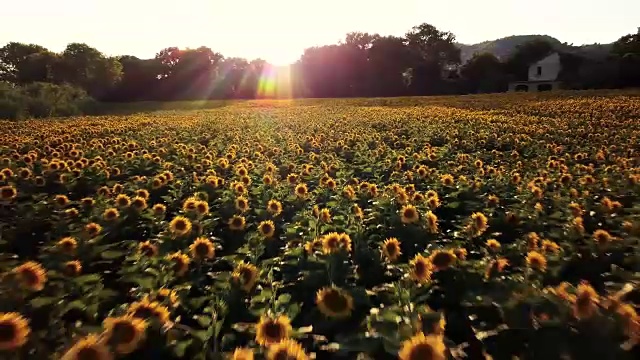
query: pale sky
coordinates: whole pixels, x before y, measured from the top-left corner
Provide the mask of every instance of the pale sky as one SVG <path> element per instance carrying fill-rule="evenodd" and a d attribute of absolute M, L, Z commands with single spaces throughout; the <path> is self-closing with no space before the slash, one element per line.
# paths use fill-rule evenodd
<path fill-rule="evenodd" d="M 628 33 L 635 33 L 640 25 L 640 0 L 457 0 L 451 1 L 411 0 L 172 0 L 4 0 L 0 6 L 0 46 L 11 41 L 36 43 L 58 53 L 70 42 L 84 42 L 109 55 L 132 55 L 144 58 L 151 58 L 160 50 L 168 46 L 189 47 L 207 46 L 227 57 L 262 58 L 279 65 L 295 62 L 306 47 L 336 43 L 350 31 L 358 31 L 401 36 L 413 26 L 426 22 L 442 30 L 454 32 L 458 42 L 470 44 L 511 35 L 546 34 L 576 45 L 595 42 L 609 43 Z"/>

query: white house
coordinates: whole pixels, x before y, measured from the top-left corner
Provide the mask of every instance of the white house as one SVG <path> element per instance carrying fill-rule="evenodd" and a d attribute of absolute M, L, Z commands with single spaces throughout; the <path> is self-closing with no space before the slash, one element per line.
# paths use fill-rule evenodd
<path fill-rule="evenodd" d="M 524 92 L 535 92 L 556 90 L 560 88 L 560 82 L 556 81 L 561 70 L 560 57 L 558 53 L 554 53 L 530 65 L 528 71 L 528 80 L 509 83 L 509 91 Z"/>

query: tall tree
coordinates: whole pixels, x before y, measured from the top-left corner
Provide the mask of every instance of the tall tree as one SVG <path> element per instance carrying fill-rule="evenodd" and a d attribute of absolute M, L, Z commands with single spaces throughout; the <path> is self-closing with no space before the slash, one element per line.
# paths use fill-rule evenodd
<path fill-rule="evenodd" d="M 541 39 L 536 39 L 517 46 L 514 52 L 506 62 L 506 66 L 507 70 L 514 80 L 527 80 L 528 74 L 528 67 L 533 63 L 542 59 L 551 54 L 554 50 L 553 45 L 548 41 Z"/>
<path fill-rule="evenodd" d="M 61 54 L 54 70 L 54 81 L 62 83 L 68 83 L 79 87 L 87 91 L 88 94 L 96 98 L 100 98 L 111 92 L 113 88 L 121 78 L 122 74 L 122 65 L 116 58 L 108 57 L 96 49 L 82 43 L 70 43 Z"/>
<path fill-rule="evenodd" d="M 55 55 L 40 45 L 11 42 L 0 48 L 0 80 L 18 84 L 24 84 L 34 82 L 43 82 L 51 80 L 51 76 L 52 66 L 55 60 Z"/>
<path fill-rule="evenodd" d="M 460 68 L 460 72 L 466 84 L 466 91 L 473 93 L 482 93 L 501 92 L 507 89 L 508 82 L 504 66 L 495 55 L 488 53 L 481 53 L 479 54 L 474 54 L 472 58 Z"/>
<path fill-rule="evenodd" d="M 410 70 L 411 78 L 411 82 L 409 86 L 413 94 L 435 94 L 443 92 L 445 87 L 443 80 L 445 74 L 455 69 L 460 63 L 460 50 L 455 44 L 455 37 L 454 33 L 441 31 L 432 25 L 425 23 L 414 27 L 405 35 L 408 45 L 412 52 L 414 60 Z"/>

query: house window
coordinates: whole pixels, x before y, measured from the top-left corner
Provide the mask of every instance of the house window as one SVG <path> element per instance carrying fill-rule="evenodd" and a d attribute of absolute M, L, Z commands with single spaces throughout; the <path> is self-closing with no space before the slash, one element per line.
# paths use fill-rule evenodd
<path fill-rule="evenodd" d="M 542 75 L 542 68 L 541 66 L 537 66 L 537 75 L 538 77 Z"/>

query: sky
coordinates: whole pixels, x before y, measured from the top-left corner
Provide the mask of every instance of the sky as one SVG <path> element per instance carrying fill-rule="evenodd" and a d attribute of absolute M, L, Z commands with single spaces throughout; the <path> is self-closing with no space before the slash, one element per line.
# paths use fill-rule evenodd
<path fill-rule="evenodd" d="M 160 50 L 169 46 L 192 47 L 207 46 L 227 57 L 261 58 L 277 65 L 285 65 L 296 61 L 306 47 L 338 43 L 348 32 L 355 31 L 401 36 L 413 26 L 426 22 L 455 34 L 458 42 L 470 44 L 512 35 L 546 34 L 575 45 L 591 43 L 610 43 L 627 34 L 635 33 L 640 25 L 640 0 L 467 0 L 447 1 L 415 0 L 190 0 L 6 0 L 0 11 L 0 46 L 12 41 L 40 44 L 53 51 L 62 51 L 70 42 L 84 42 L 108 55 L 131 55 L 150 59 Z"/>

